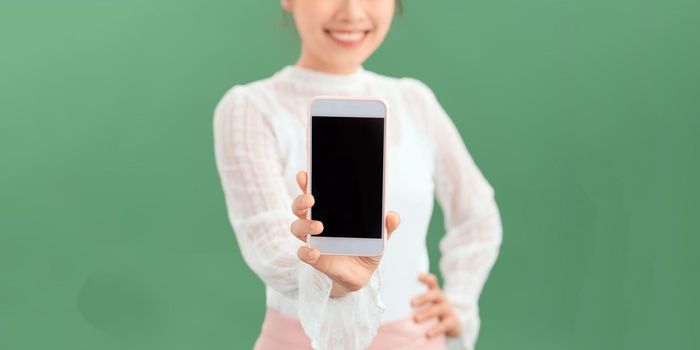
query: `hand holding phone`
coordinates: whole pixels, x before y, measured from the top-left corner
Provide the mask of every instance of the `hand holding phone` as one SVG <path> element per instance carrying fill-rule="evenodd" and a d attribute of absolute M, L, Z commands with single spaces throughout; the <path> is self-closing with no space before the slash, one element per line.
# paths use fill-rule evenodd
<path fill-rule="evenodd" d="M 334 282 L 330 297 L 338 297 L 352 291 L 357 291 L 367 284 L 372 274 L 377 268 L 381 260 L 381 256 L 363 256 L 321 255 L 319 249 L 303 246 L 298 249 L 297 255 L 299 259 L 312 266 L 329 277 Z M 295 178 L 303 194 L 298 196 L 293 202 L 292 211 L 299 218 L 291 224 L 291 232 L 301 241 L 306 242 L 308 235 L 317 235 L 323 232 L 323 222 L 308 219 L 308 213 L 314 204 L 314 196 L 307 191 L 308 177 L 306 172 L 300 171 Z M 399 224 L 400 220 L 398 215 L 390 211 L 386 216 L 385 225 L 388 239 Z"/>

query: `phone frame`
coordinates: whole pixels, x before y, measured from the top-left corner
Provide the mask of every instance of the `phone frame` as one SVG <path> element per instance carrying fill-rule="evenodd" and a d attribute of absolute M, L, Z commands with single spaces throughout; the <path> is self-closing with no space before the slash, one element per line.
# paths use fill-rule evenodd
<path fill-rule="evenodd" d="M 387 213 L 386 206 L 387 150 L 388 138 L 389 106 L 383 99 L 364 96 L 317 96 L 310 99 L 308 105 L 307 144 L 307 193 L 311 193 L 313 174 L 311 161 L 312 147 L 312 118 L 316 115 L 327 117 L 355 117 L 384 118 L 383 143 L 382 218 L 381 238 L 328 237 L 308 235 L 306 240 L 307 246 L 318 249 L 322 255 L 378 256 L 383 254 L 387 239 L 386 220 Z M 307 211 L 307 219 L 311 218 L 313 207 Z"/>

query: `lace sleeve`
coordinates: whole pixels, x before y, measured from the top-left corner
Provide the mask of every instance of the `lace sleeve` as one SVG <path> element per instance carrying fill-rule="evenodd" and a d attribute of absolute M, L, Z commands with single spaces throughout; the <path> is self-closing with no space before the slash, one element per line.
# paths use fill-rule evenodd
<path fill-rule="evenodd" d="M 285 185 L 280 162 L 276 153 L 274 137 L 266 120 L 252 105 L 243 90 L 237 85 L 225 95 L 217 106 L 214 115 L 214 137 L 216 164 L 224 193 L 229 220 L 235 233 L 244 260 L 266 285 L 290 296 L 297 296 L 299 270 L 302 264 L 296 255 L 297 248 L 303 244 L 290 233 L 290 224 L 296 218 L 291 212 L 292 199 Z"/>
<path fill-rule="evenodd" d="M 312 341 L 313 349 L 342 349 L 355 350 L 366 349 L 377 334 L 377 330 L 380 324 L 382 314 L 385 309 L 380 297 L 380 283 L 379 270 L 375 270 L 367 285 L 358 291 L 350 293 L 340 298 L 328 298 L 328 294 L 319 295 L 319 291 L 330 289 L 330 279 L 310 266 L 306 265 L 302 274 L 301 283 L 311 284 L 315 283 L 324 286 L 317 288 L 310 288 L 300 291 L 300 306 L 299 313 L 302 325 Z M 313 305 L 316 300 L 323 300 L 326 305 L 309 308 L 303 305 Z"/>
<path fill-rule="evenodd" d="M 288 296 L 298 299 L 299 318 L 315 349 L 363 349 L 367 347 L 375 335 L 378 328 L 383 307 L 379 298 L 379 279 L 377 271 L 364 288 L 340 298 L 330 298 L 332 283 L 329 277 L 297 259 L 297 250 L 303 244 L 290 233 L 290 225 L 296 218 L 291 211 L 292 197 L 286 187 L 281 159 L 277 151 L 275 137 L 268 119 L 255 107 L 244 88 L 237 86 L 230 90 L 217 106 L 214 115 L 214 139 L 216 164 L 224 192 L 229 220 L 233 228 L 244 260 L 266 285 Z"/>
<path fill-rule="evenodd" d="M 467 150 L 457 129 L 429 87 L 421 82 L 416 81 L 427 101 L 431 123 L 431 132 L 435 146 L 435 184 L 437 200 L 443 212 L 446 232 L 439 244 L 441 254 L 440 268 L 444 281 L 443 289 L 448 299 L 455 309 L 462 325 L 461 348 L 473 349 L 477 339 L 480 323 L 478 308 L 478 301 L 482 288 L 497 257 L 502 237 L 502 226 L 492 187 L 485 179 Z"/>

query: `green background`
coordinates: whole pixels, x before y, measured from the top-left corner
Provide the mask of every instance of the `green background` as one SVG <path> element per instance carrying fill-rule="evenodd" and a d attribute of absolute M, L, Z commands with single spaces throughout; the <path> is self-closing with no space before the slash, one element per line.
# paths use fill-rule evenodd
<path fill-rule="evenodd" d="M 226 216 L 223 196 L 213 159 L 212 115 L 215 104 L 230 86 L 263 78 L 296 60 L 299 43 L 289 17 L 285 27 L 279 1 L 243 0 L 173 1 L 100 0 L 28 1 L 2 0 L 0 12 L 0 349 L 250 349 L 263 319 L 264 286 L 244 264 Z M 696 0 L 507 0 L 432 1 L 404 0 L 406 14 L 396 19 L 387 40 L 364 67 L 387 75 L 417 77 L 430 85 L 455 122 L 480 167 L 496 190 L 505 230 L 501 254 L 482 295 L 480 349 L 682 349 L 700 346 L 698 228 L 700 180 L 700 3 Z M 437 264 L 437 243 L 443 232 L 442 217 L 437 211 L 428 236 L 434 271 Z"/>

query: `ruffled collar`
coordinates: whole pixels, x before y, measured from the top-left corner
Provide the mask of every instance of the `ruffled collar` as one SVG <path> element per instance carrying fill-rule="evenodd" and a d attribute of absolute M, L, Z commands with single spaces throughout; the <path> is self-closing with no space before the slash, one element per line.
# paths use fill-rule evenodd
<path fill-rule="evenodd" d="M 364 86 L 370 74 L 361 66 L 357 68 L 354 72 L 347 74 L 334 74 L 295 65 L 289 65 L 284 67 L 277 73 L 278 77 L 289 82 L 301 91 L 313 92 L 320 94 L 330 94 L 359 93 Z"/>

